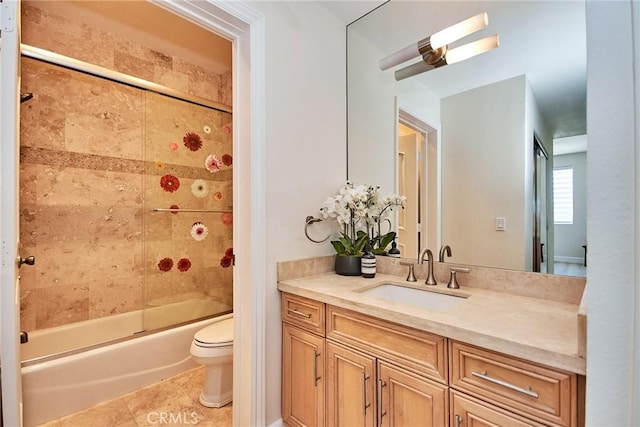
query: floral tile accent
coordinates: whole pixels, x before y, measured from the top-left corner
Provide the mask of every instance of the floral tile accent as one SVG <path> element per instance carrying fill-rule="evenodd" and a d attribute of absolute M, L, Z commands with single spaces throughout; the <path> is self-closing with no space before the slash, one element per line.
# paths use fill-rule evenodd
<path fill-rule="evenodd" d="M 225 251 L 225 255 L 221 258 L 220 263 L 220 264 L 223 268 L 227 268 L 231 266 L 233 262 L 233 248 L 229 248 Z"/>
<path fill-rule="evenodd" d="M 166 257 L 161 259 L 158 263 L 158 268 L 160 271 L 167 272 L 171 270 L 173 266 L 173 260 L 170 258 Z"/>
<path fill-rule="evenodd" d="M 197 179 L 192 183 L 191 188 L 193 195 L 199 198 L 205 198 L 209 193 L 209 187 L 208 183 L 204 180 L 200 179 Z"/>
<path fill-rule="evenodd" d="M 185 272 L 189 270 L 192 264 L 190 260 L 187 258 L 182 258 L 178 261 L 177 266 L 178 270 L 181 272 Z"/>
<path fill-rule="evenodd" d="M 211 128 L 209 126 L 205 125 L 203 128 L 203 130 L 206 134 L 210 134 L 211 132 Z"/>
<path fill-rule="evenodd" d="M 231 124 L 226 124 L 222 126 L 222 129 L 224 133 L 229 135 L 230 134 L 232 133 L 232 128 Z"/>
<path fill-rule="evenodd" d="M 214 198 L 217 202 L 218 201 L 222 200 L 223 196 L 222 192 L 218 191 L 214 194 Z"/>
<path fill-rule="evenodd" d="M 193 239 L 197 241 L 201 241 L 205 239 L 208 233 L 208 229 L 205 225 L 200 222 L 195 222 L 197 223 L 194 223 L 191 229 L 191 235 Z"/>
<path fill-rule="evenodd" d="M 198 134 L 194 133 L 187 133 L 183 138 L 184 145 L 190 150 L 192 151 L 196 151 L 200 149 L 201 148 L 203 143 L 201 138 Z"/>
<path fill-rule="evenodd" d="M 160 185 L 165 191 L 170 192 L 174 192 L 178 190 L 180 186 L 180 182 L 178 178 L 172 175 L 168 174 L 163 176 L 162 176 L 160 181 Z"/>
<path fill-rule="evenodd" d="M 226 225 L 232 225 L 233 221 L 233 217 L 232 213 L 228 212 L 226 212 L 222 214 L 221 219 L 223 224 Z"/>
<path fill-rule="evenodd" d="M 165 163 L 160 161 L 156 161 L 154 166 L 156 170 L 161 171 L 165 169 Z"/>
<path fill-rule="evenodd" d="M 179 147 L 179 144 L 176 142 L 170 142 L 169 145 L 169 149 L 172 151 L 177 151 Z"/>
<path fill-rule="evenodd" d="M 220 170 L 222 162 L 215 154 L 211 154 L 206 158 L 205 162 L 205 166 L 208 171 L 212 173 L 218 172 Z"/>
<path fill-rule="evenodd" d="M 231 166 L 233 161 L 233 160 L 232 156 L 228 154 L 224 154 L 222 157 L 222 163 L 226 166 Z"/>

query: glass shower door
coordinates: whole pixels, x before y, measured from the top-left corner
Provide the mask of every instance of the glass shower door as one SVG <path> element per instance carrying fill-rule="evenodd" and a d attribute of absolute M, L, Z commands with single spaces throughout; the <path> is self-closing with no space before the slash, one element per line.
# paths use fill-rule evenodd
<path fill-rule="evenodd" d="M 233 306 L 233 220 L 232 143 L 231 114 L 152 92 L 145 92 L 144 156 L 145 160 L 144 205 L 144 330 L 152 330 L 230 312 Z"/>

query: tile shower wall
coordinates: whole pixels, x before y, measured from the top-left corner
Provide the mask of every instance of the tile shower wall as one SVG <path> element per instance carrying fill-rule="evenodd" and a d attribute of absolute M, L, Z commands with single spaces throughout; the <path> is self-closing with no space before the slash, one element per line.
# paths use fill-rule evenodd
<path fill-rule="evenodd" d="M 151 213 L 150 208 L 176 205 L 186 208 L 209 209 L 232 209 L 231 157 L 223 157 L 231 154 L 231 116 L 129 87 L 24 58 L 22 64 L 23 92 L 34 92 L 34 98 L 21 106 L 21 254 L 36 255 L 36 266 L 21 271 L 21 324 L 25 330 L 42 329 L 141 309 L 145 307 L 208 295 L 232 306 L 232 271 L 227 265 L 232 241 L 231 216 L 221 214 Z M 57 29 L 56 37 L 87 37 L 91 30 L 54 16 L 44 14 L 32 7 L 23 7 L 23 42 L 55 51 L 48 43 L 47 28 L 63 23 L 67 31 Z M 204 81 L 191 85 L 211 99 L 224 103 L 230 96 L 230 87 L 218 85 L 225 77 L 214 78 L 209 92 L 203 89 L 209 80 L 207 73 L 192 73 Z M 58 43 L 58 52 L 96 63 L 92 58 L 74 54 L 73 47 L 87 44 L 68 41 Z M 182 140 L 187 133 L 197 134 L 202 142 L 201 149 L 192 152 Z M 216 154 L 220 169 L 213 174 L 204 165 L 209 154 Z M 177 191 L 166 191 L 169 174 L 181 182 Z M 113 37 L 99 32 L 90 36 L 94 41 Z M 196 222 L 207 227 L 207 237 L 200 240 L 202 228 Z M 172 259 L 172 269 L 165 271 L 167 264 L 163 258 Z M 144 63 L 151 69 L 158 69 L 154 64 Z"/>
<path fill-rule="evenodd" d="M 77 21 L 39 9 L 36 2 L 28 2 L 22 1 L 22 43 L 34 46 L 156 83 L 174 89 L 227 105 L 232 105 L 231 71 L 219 74 L 188 62 L 168 52 L 162 52 L 142 46 L 116 34 L 106 32 Z M 125 1 L 113 7 L 122 7 Z"/>

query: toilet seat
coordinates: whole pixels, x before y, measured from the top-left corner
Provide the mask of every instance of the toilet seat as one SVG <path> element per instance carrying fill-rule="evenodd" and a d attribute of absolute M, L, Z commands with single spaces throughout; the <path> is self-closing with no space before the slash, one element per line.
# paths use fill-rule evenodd
<path fill-rule="evenodd" d="M 214 323 L 198 331 L 194 336 L 194 344 L 200 347 L 211 348 L 231 346 L 233 345 L 234 332 L 233 329 L 233 317 Z"/>

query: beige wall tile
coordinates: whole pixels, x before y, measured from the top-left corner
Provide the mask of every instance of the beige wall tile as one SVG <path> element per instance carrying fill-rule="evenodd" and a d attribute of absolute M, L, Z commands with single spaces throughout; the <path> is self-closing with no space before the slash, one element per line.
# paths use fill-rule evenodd
<path fill-rule="evenodd" d="M 232 226 L 222 224 L 220 214 L 187 215 L 151 214 L 150 208 L 177 205 L 200 209 L 230 209 L 232 204 L 232 172 L 230 166 L 213 175 L 205 169 L 206 155 L 232 154 L 231 115 L 196 106 L 26 58 L 23 62 L 23 91 L 34 93 L 34 98 L 21 108 L 21 252 L 38 258 L 35 267 L 23 270 L 21 308 L 22 321 L 30 329 L 44 328 L 141 309 L 145 300 L 178 301 L 200 295 L 213 295 L 232 306 L 232 269 L 218 266 L 225 250 L 232 245 Z M 23 6 L 23 42 L 216 101 L 224 94 L 231 101 L 231 75 L 221 76 L 185 62 L 180 58 L 133 43 L 120 37 L 39 9 L 27 1 Z M 158 270 L 157 263 L 164 256 L 177 260 L 185 256 L 192 261 L 191 270 L 182 273 L 175 267 L 167 274 Z M 161 176 L 168 173 L 174 174 L 182 181 L 180 190 L 170 194 L 159 186 Z M 195 221 L 208 222 L 209 236 L 203 243 L 193 240 L 189 233 Z M 195 153 L 184 146 L 182 139 L 187 132 L 197 132 L 203 140 L 203 148 Z M 190 186 L 197 179 L 206 179 L 210 190 L 207 198 L 195 197 Z M 169 149 L 170 142 L 177 142 L 180 150 Z M 217 191 L 222 194 L 222 201 L 212 197 Z M 156 161 L 164 164 L 164 171 L 157 168 Z"/>

